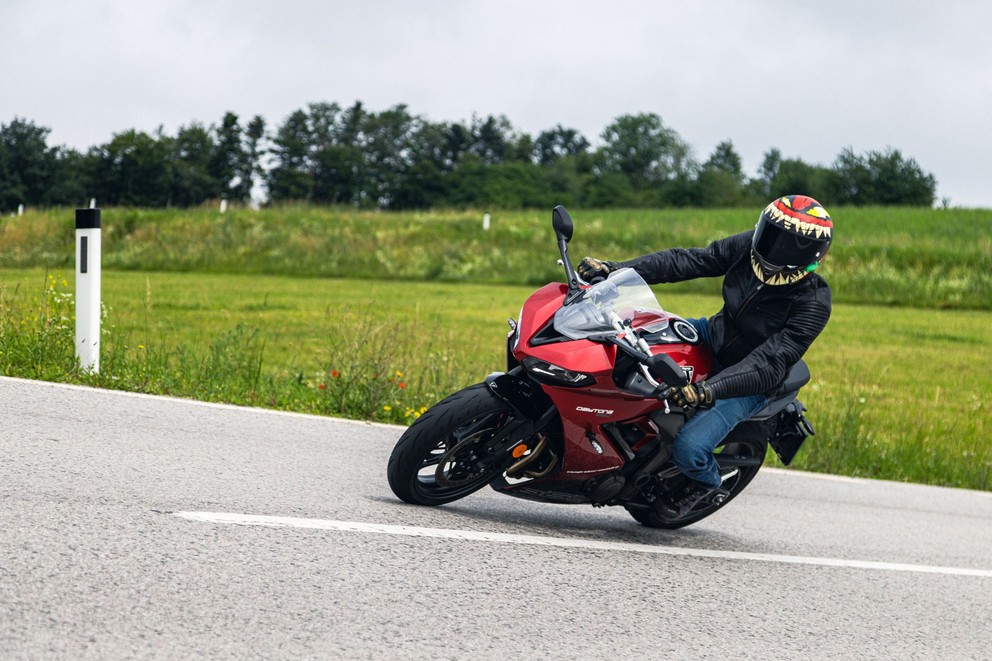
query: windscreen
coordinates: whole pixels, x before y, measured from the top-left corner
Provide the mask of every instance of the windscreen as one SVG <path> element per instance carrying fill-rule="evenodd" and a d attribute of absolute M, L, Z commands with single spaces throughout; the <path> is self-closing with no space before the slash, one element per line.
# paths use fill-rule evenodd
<path fill-rule="evenodd" d="M 635 328 L 650 327 L 655 331 L 657 326 L 667 324 L 669 316 L 661 307 L 653 291 L 633 269 L 625 268 L 611 273 L 607 279 L 584 290 L 582 295 L 570 304 L 559 309 L 555 314 L 554 328 L 569 339 L 583 339 L 589 336 L 609 332 L 616 332 L 615 321 L 630 320 Z"/>

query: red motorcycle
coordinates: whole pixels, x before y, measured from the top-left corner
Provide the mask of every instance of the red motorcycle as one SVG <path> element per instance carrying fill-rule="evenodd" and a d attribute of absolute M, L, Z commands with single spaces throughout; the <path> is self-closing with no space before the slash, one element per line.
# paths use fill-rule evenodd
<path fill-rule="evenodd" d="M 812 430 L 796 394 L 811 376 L 804 362 L 795 365 L 767 407 L 734 429 L 716 450 L 726 498 L 700 502 L 695 508 L 673 519 L 670 509 L 659 506 L 669 494 L 686 489 L 689 480 L 671 463 L 674 436 L 692 413 L 663 398 L 664 391 L 706 378 L 713 368 L 713 357 L 689 322 L 662 309 L 652 289 L 631 269 L 621 269 L 591 286 L 578 277 L 567 254 L 574 224 L 563 206 L 553 210 L 553 226 L 568 284 L 550 283 L 528 297 L 507 338 L 507 372 L 490 374 L 484 382 L 459 391 L 433 406 L 403 433 L 389 457 L 387 475 L 391 489 L 403 502 L 422 505 L 440 505 L 467 496 L 488 484 L 506 495 L 545 502 L 621 506 L 645 526 L 675 529 L 707 517 L 740 493 L 761 469 L 769 443 L 787 466 Z"/>

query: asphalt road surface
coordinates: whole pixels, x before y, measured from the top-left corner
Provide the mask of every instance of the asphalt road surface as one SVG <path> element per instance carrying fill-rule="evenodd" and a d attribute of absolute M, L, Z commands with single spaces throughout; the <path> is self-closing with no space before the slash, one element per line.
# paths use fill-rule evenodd
<path fill-rule="evenodd" d="M 383 472 L 401 428 L 0 378 L 0 658 L 368 658 L 461 659 L 992 658 L 992 494 L 766 470 L 728 508 L 682 532 L 655 531 L 638 525 L 622 510 L 538 504 L 500 496 L 488 489 L 451 505 L 432 509 L 403 505 L 391 494 Z"/>

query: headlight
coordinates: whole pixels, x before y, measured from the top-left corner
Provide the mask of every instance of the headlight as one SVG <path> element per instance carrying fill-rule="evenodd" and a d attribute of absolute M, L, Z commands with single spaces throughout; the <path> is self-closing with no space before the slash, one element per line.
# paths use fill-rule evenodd
<path fill-rule="evenodd" d="M 593 384 L 596 380 L 591 376 L 583 373 L 572 371 L 533 357 L 525 357 L 522 362 L 525 369 L 538 381 L 552 385 L 571 387 L 583 387 Z"/>

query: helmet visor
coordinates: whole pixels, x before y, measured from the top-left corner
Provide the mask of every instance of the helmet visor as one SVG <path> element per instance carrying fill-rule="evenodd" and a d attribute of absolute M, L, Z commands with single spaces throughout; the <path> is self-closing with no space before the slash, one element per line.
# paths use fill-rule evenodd
<path fill-rule="evenodd" d="M 829 245 L 829 240 L 805 235 L 787 230 L 771 222 L 761 222 L 756 230 L 753 245 L 756 252 L 767 262 L 772 265 L 785 268 L 794 268 L 806 266 L 818 261 L 823 255 Z"/>

